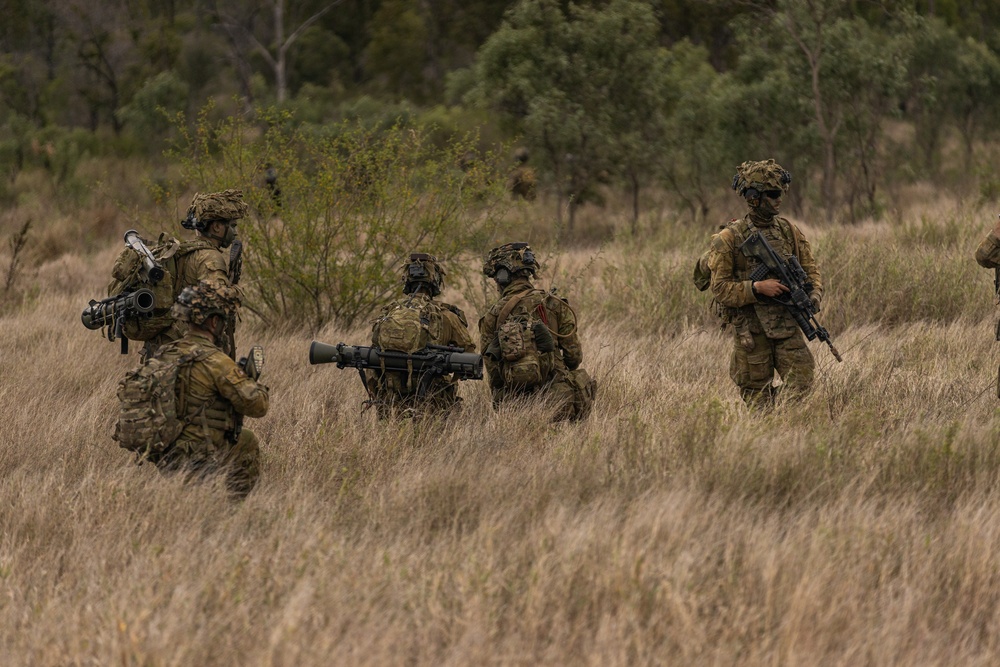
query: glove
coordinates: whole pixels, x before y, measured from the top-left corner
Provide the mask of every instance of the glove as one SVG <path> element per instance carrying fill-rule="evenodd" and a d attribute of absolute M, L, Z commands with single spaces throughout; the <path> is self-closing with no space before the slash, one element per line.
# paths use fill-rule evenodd
<path fill-rule="evenodd" d="M 809 296 L 811 300 L 817 313 L 821 311 L 821 300 L 820 296 L 815 293 Z"/>

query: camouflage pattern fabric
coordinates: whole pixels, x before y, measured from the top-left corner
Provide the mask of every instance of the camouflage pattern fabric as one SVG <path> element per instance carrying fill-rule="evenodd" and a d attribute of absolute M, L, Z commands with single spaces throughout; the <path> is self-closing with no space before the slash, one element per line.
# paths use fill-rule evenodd
<path fill-rule="evenodd" d="M 228 189 L 221 192 L 209 193 L 204 194 L 198 193 L 194 196 L 188 210 L 188 216 L 205 223 L 217 221 L 223 221 L 236 220 L 245 217 L 248 211 L 248 205 L 244 202 L 242 191 L 238 189 Z"/>
<path fill-rule="evenodd" d="M 976 250 L 975 255 L 975 259 L 980 266 L 990 269 L 1000 269 L 1000 239 L 992 229 L 979 245 Z M 996 340 L 1000 340 L 1000 321 L 997 321 L 995 334 Z M 1000 398 L 1000 368 L 998 368 L 997 391 L 998 398 Z M 1000 301 L 1000 293 L 995 297 Z"/>
<path fill-rule="evenodd" d="M 579 373 L 583 352 L 577 329 L 576 317 L 566 300 L 544 291 L 535 289 L 526 278 L 518 278 L 503 289 L 499 300 L 493 304 L 479 322 L 480 345 L 484 352 L 484 364 L 495 406 L 509 398 L 531 396 L 543 398 L 556 406 L 555 420 L 581 419 L 589 413 L 597 385 L 585 372 Z M 542 354 L 547 377 L 545 383 L 537 387 L 521 388 L 508 385 L 501 367 L 504 362 L 497 353 L 499 346 L 497 339 L 500 313 L 512 298 L 525 292 L 516 308 L 539 313 L 555 341 L 555 349 Z"/>
<path fill-rule="evenodd" d="M 432 379 L 423 398 L 417 394 L 419 377 L 400 371 L 385 371 L 367 370 L 365 374 L 367 385 L 372 394 L 371 398 L 381 419 L 396 416 L 423 416 L 443 413 L 455 407 L 460 401 L 457 391 L 458 380 L 453 377 L 441 377 Z M 463 312 L 455 306 L 435 300 L 426 294 L 418 292 L 401 301 L 395 301 L 383 307 L 379 317 L 373 321 L 372 346 L 380 346 L 380 322 L 390 313 L 403 307 L 420 313 L 422 319 L 426 320 L 422 337 L 429 344 L 460 347 L 467 352 L 475 351 L 475 345 L 467 329 L 467 321 Z"/>
<path fill-rule="evenodd" d="M 756 228 L 779 254 L 786 258 L 795 253 L 814 286 L 811 296 L 818 305 L 822 300 L 823 287 L 818 268 L 809 244 L 802 233 L 786 219 L 780 217 L 764 220 L 750 214 L 734 222 L 713 237 L 708 260 L 711 277 L 710 288 L 715 299 L 722 308 L 730 309 L 734 330 L 734 346 L 731 364 L 731 376 L 746 398 L 772 386 L 773 373 L 777 372 L 788 386 L 794 384 L 799 394 L 809 390 L 813 380 L 814 361 L 794 320 L 783 306 L 762 302 L 752 291 L 749 276 L 757 265 L 756 260 L 744 256 L 738 248 L 751 233 L 751 227 Z M 778 361 L 779 350 L 774 345 L 796 351 Z M 791 383 L 789 376 L 799 378 Z"/>
<path fill-rule="evenodd" d="M 178 416 L 187 422 L 172 448 L 153 461 L 164 473 L 181 471 L 200 477 L 216 474 L 225 474 L 228 488 L 237 495 L 247 495 L 259 478 L 260 447 L 256 437 L 249 429 L 243 428 L 236 442 L 231 442 L 228 436 L 234 429 L 236 413 L 250 417 L 262 417 L 267 413 L 269 405 L 269 390 L 251 378 L 215 344 L 210 334 L 193 328 L 180 340 L 164 345 L 155 356 L 165 361 L 190 355 L 197 357 L 178 378 Z"/>
<path fill-rule="evenodd" d="M 201 236 L 191 240 L 180 242 L 171 266 L 164 267 L 173 272 L 172 291 L 167 302 L 169 306 L 163 309 L 158 308 L 154 315 L 160 325 L 159 333 L 150 338 L 145 338 L 144 356 L 147 357 L 164 344 L 181 338 L 187 330 L 187 325 L 183 321 L 177 320 L 171 312 L 172 305 L 184 288 L 205 282 L 218 286 L 230 287 L 228 253 L 220 249 L 218 241 Z"/>

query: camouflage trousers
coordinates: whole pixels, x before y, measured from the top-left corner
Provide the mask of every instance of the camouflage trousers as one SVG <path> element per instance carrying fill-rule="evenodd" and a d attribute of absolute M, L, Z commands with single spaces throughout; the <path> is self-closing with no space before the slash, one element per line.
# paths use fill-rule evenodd
<path fill-rule="evenodd" d="M 445 416 L 458 408 L 462 400 L 457 394 L 457 382 L 442 378 L 436 378 L 428 386 L 424 395 L 420 396 L 412 386 L 417 380 L 407 377 L 406 373 L 388 372 L 384 374 L 369 370 L 366 374 L 367 388 L 371 393 L 370 404 L 375 406 L 379 419 L 404 418 L 421 418 L 435 416 Z"/>
<path fill-rule="evenodd" d="M 801 332 L 797 332 L 792 337 L 781 339 L 772 339 L 763 334 L 752 334 L 753 349 L 748 351 L 740 342 L 739 338 L 734 335 L 734 344 L 730 367 L 730 376 L 740 389 L 743 400 L 751 407 L 770 405 L 778 393 L 772 383 L 776 372 L 782 378 L 784 390 L 796 397 L 804 396 L 813 386 L 815 371 L 815 361 Z"/>
<path fill-rule="evenodd" d="M 260 476 L 260 449 L 259 440 L 252 431 L 244 428 L 235 444 L 225 443 L 224 447 L 211 451 L 197 443 L 178 442 L 160 459 L 154 462 L 160 472 L 165 475 L 183 474 L 188 481 L 202 481 L 220 475 L 224 475 L 226 487 L 235 496 L 241 499 L 247 496 L 256 485 Z"/>
<path fill-rule="evenodd" d="M 505 400 L 530 397 L 539 399 L 554 407 L 553 422 L 584 420 L 591 411 L 596 393 L 597 384 L 584 369 L 580 368 L 573 371 L 557 371 L 556 377 L 547 383 L 533 389 L 492 388 L 494 407 L 498 408 Z"/>

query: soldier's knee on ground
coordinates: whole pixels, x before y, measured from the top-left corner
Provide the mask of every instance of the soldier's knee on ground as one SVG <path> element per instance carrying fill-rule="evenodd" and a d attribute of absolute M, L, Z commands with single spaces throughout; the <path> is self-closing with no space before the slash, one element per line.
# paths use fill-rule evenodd
<path fill-rule="evenodd" d="M 260 476 L 260 452 L 259 441 L 252 431 L 243 429 L 237 442 L 226 457 L 223 462 L 227 470 L 226 475 L 226 488 L 237 497 L 242 498 L 249 494 L 256 485 Z"/>

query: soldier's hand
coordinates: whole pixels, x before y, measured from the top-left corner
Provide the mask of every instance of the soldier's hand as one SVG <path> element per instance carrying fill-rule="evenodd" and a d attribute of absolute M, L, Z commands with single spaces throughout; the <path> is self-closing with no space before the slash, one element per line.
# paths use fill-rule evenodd
<path fill-rule="evenodd" d="M 240 359 L 238 364 L 251 379 L 258 380 L 263 370 L 264 357 L 262 347 L 258 346 L 253 346 L 248 353 L 248 356 Z"/>
<path fill-rule="evenodd" d="M 783 284 L 777 279 L 772 278 L 753 283 L 753 289 L 756 294 L 768 297 L 776 297 L 782 294 L 790 291 L 788 287 Z"/>
<path fill-rule="evenodd" d="M 814 295 L 810 295 L 810 299 L 814 307 L 816 313 L 819 313 L 821 310 L 821 300 L 818 296 L 813 294 Z"/>

